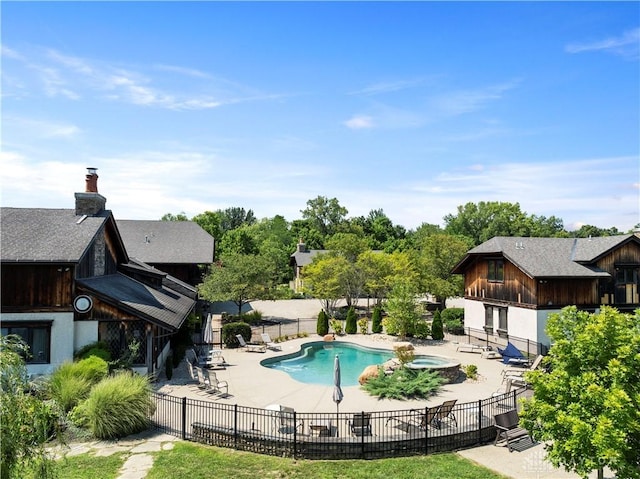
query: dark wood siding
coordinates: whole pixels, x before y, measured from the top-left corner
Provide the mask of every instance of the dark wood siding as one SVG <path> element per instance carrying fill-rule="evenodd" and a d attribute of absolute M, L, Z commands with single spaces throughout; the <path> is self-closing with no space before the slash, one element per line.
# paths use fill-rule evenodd
<path fill-rule="evenodd" d="M 2 312 L 8 312 L 58 310 L 64 311 L 72 309 L 72 297 L 74 265 L 11 265 L 3 264 L 1 270 L 1 290 Z"/>
<path fill-rule="evenodd" d="M 538 306 L 544 307 L 545 306 L 554 307 L 570 305 L 594 307 L 598 305 L 598 284 L 597 280 L 585 279 L 563 279 L 561 280 L 540 280 L 538 283 Z"/>
<path fill-rule="evenodd" d="M 472 264 L 465 272 L 465 295 L 473 297 L 480 297 L 498 301 L 505 302 L 534 305 L 537 304 L 536 295 L 536 281 L 526 275 L 513 264 L 505 260 L 504 263 L 504 281 L 489 281 L 487 277 L 488 269 L 487 260 L 480 259 Z"/>

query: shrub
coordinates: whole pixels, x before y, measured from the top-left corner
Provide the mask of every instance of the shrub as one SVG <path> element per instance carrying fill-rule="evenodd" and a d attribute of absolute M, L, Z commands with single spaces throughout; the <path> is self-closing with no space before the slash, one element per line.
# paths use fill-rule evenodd
<path fill-rule="evenodd" d="M 390 316 L 387 316 L 382 320 L 382 324 L 386 333 L 393 336 L 397 335 L 399 330 L 399 326 L 397 322 L 394 318 Z"/>
<path fill-rule="evenodd" d="M 382 310 L 380 306 L 376 306 L 373 311 L 372 320 L 372 332 L 375 333 L 382 333 L 383 329 L 382 322 Z"/>
<path fill-rule="evenodd" d="M 74 355 L 74 359 L 77 360 L 85 359 L 91 356 L 96 356 L 102 359 L 107 362 L 111 361 L 112 358 L 110 350 L 107 343 L 104 341 L 97 341 L 84 346 L 77 351 Z"/>
<path fill-rule="evenodd" d="M 361 387 L 371 395 L 381 398 L 400 399 L 425 399 L 436 393 L 445 380 L 436 371 L 418 370 L 406 368 L 399 368 L 392 374 L 388 375 L 380 368 L 378 376 L 369 378 L 366 383 Z"/>
<path fill-rule="evenodd" d="M 463 323 L 464 319 L 464 308 L 457 308 L 445 308 L 441 313 L 441 317 L 444 324 L 450 321 L 458 321 Z"/>
<path fill-rule="evenodd" d="M 436 309 L 432 323 L 431 331 L 431 335 L 432 339 L 437 340 L 442 340 L 444 337 L 443 326 L 440 311 Z"/>
<path fill-rule="evenodd" d="M 329 331 L 329 318 L 324 310 L 320 310 L 317 320 L 317 334 L 321 336 L 325 336 Z"/>
<path fill-rule="evenodd" d="M 408 346 L 400 346 L 395 349 L 395 353 L 397 358 L 403 368 L 407 363 L 412 362 L 415 358 L 415 352 L 413 348 Z"/>
<path fill-rule="evenodd" d="M 222 332 L 222 339 L 225 345 L 230 348 L 238 348 L 239 344 L 238 340 L 235 335 L 239 334 L 242 335 L 246 342 L 250 341 L 252 335 L 251 326 L 244 322 L 234 322 L 223 325 Z"/>
<path fill-rule="evenodd" d="M 113 439 L 120 438 L 143 431 L 149 427 L 149 418 L 155 410 L 155 405 L 151 397 L 151 389 L 148 377 L 125 371 L 121 371 L 105 379 L 93 387 L 89 396 L 73 413 L 79 415 L 95 437 L 102 439 Z"/>
<path fill-rule="evenodd" d="M 443 324 L 445 327 L 447 332 L 454 335 L 463 335 L 465 334 L 465 330 L 463 324 L 459 321 L 461 320 L 451 320 Z"/>
<path fill-rule="evenodd" d="M 79 402 L 87 397 L 92 386 L 108 375 L 108 366 L 107 362 L 96 356 L 89 356 L 88 358 L 75 362 L 65 362 L 52 373 L 50 384 L 51 394 L 61 408 L 65 413 L 74 408 Z"/>
<path fill-rule="evenodd" d="M 253 310 L 253 311 L 246 313 L 242 314 L 240 317 L 240 321 L 245 322 L 249 324 L 254 324 L 259 323 L 262 319 L 262 314 L 261 312 L 257 310 Z"/>
<path fill-rule="evenodd" d="M 334 318 L 330 320 L 330 325 L 335 334 L 340 335 L 344 334 L 343 333 L 343 324 L 341 320 Z"/>
<path fill-rule="evenodd" d="M 466 365 L 462 368 L 464 372 L 467 377 L 468 378 L 472 380 L 476 380 L 478 376 L 478 370 L 477 366 L 473 364 L 468 364 L 470 365 Z"/>
<path fill-rule="evenodd" d="M 421 319 L 421 320 L 417 321 L 414 327 L 414 337 L 418 339 L 428 339 L 431 333 L 431 327 L 426 321 Z"/>
<path fill-rule="evenodd" d="M 368 333 L 368 320 L 366 317 L 362 318 L 357 321 L 359 333 L 365 335 Z"/>
<path fill-rule="evenodd" d="M 349 334 L 353 334 L 357 333 L 357 316 L 353 307 L 350 307 L 347 311 L 345 325 L 345 333 Z"/>

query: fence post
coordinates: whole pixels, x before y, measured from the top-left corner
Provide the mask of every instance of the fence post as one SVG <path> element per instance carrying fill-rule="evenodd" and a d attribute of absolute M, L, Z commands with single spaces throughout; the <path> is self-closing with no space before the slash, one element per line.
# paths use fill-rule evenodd
<path fill-rule="evenodd" d="M 297 455 L 297 423 L 298 425 L 297 418 L 297 411 L 294 410 L 293 413 L 293 458 L 295 459 Z"/>
<path fill-rule="evenodd" d="M 234 449 L 238 449 L 237 445 L 238 441 L 238 404 L 234 404 Z"/>
<path fill-rule="evenodd" d="M 186 408 L 187 398 L 183 396 L 182 401 L 182 409 L 181 413 L 182 427 L 182 440 L 186 440 Z"/>
<path fill-rule="evenodd" d="M 478 418 L 477 416 L 478 424 L 478 437 L 477 444 L 481 444 L 482 442 L 482 419 L 483 415 L 482 406 L 482 400 L 478 400 Z"/>
<path fill-rule="evenodd" d="M 365 441 L 364 424 L 364 420 L 365 412 L 361 410 L 361 419 L 360 423 L 361 429 L 360 433 L 361 437 L 361 455 L 362 459 L 366 459 L 365 454 Z M 369 427 L 371 427 L 370 424 Z"/>
<path fill-rule="evenodd" d="M 429 430 L 430 428 L 428 423 L 425 423 L 425 449 L 424 451 L 426 456 L 428 453 L 428 446 Z M 425 407 L 424 410 L 425 417 L 428 421 L 428 407 Z"/>

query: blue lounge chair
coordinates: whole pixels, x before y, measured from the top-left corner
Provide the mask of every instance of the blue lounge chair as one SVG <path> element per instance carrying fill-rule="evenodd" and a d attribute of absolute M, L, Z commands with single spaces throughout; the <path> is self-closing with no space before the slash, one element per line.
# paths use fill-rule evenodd
<path fill-rule="evenodd" d="M 515 365 L 527 365 L 529 362 L 527 358 L 523 354 L 523 353 L 510 342 L 508 342 L 506 348 L 502 349 L 501 348 L 497 348 L 502 357 L 502 361 L 504 364 Z"/>

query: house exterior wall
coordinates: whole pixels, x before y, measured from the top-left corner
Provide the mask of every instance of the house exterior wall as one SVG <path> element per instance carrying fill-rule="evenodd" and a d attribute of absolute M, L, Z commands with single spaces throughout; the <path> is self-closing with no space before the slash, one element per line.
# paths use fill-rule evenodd
<path fill-rule="evenodd" d="M 72 360 L 74 349 L 74 337 L 69 332 L 74 330 L 73 312 L 55 312 L 35 313 L 2 313 L 2 321 L 6 322 L 51 321 L 50 360 L 48 364 L 26 364 L 27 370 L 30 375 L 42 375 L 51 373 L 64 362 Z"/>
<path fill-rule="evenodd" d="M 98 321 L 76 321 L 74 326 L 74 352 L 85 346 L 98 340 Z"/>

